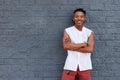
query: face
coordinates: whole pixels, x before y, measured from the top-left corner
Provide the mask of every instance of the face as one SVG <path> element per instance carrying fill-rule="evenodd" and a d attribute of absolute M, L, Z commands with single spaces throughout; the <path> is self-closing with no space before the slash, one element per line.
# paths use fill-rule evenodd
<path fill-rule="evenodd" d="M 78 11 L 78 12 L 75 13 L 73 19 L 74 22 L 76 26 L 83 26 L 84 22 L 85 22 L 86 18 L 83 12 Z"/>

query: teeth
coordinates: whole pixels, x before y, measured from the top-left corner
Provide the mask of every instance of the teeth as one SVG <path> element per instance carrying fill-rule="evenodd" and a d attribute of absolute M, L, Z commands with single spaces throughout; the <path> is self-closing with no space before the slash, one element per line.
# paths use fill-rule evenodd
<path fill-rule="evenodd" d="M 80 22 L 82 21 L 77 21 Z"/>

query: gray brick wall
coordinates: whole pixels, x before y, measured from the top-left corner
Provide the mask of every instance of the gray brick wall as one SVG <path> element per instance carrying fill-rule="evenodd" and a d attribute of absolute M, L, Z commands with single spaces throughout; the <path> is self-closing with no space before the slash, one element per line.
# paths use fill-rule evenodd
<path fill-rule="evenodd" d="M 89 28 L 93 30 L 95 33 L 95 41 L 96 43 L 94 52 L 92 56 L 93 65 L 94 69 L 92 71 L 92 80 L 119 80 L 120 78 L 120 69 L 119 71 L 120 65 L 120 40 L 120 13 L 120 0 L 0 0 L 0 80 L 60 80 L 62 70 L 66 56 L 66 52 L 62 47 L 62 41 L 61 41 L 64 28 L 71 26 L 72 26 L 72 20 L 71 20 L 73 10 L 80 7 L 84 8 L 87 12 L 87 21 L 85 25 Z"/>

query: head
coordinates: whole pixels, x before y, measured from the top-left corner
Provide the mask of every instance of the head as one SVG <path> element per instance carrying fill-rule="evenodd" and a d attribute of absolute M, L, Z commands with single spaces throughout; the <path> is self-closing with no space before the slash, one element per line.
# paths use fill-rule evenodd
<path fill-rule="evenodd" d="M 75 25 L 78 26 L 83 26 L 84 22 L 85 24 L 86 18 L 86 11 L 81 8 L 77 8 L 79 9 L 75 9 L 73 13 L 73 20 Z"/>

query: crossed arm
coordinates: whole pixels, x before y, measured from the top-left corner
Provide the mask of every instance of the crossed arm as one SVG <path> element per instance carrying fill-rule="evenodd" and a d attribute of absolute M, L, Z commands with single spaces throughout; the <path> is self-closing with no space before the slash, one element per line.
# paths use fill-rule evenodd
<path fill-rule="evenodd" d="M 79 43 L 77 44 L 71 43 L 71 41 L 69 37 L 69 36 L 66 31 L 64 31 L 63 38 L 63 48 L 66 50 L 71 50 L 85 53 L 92 53 L 94 48 L 94 33 L 92 32 L 88 39 L 88 43 Z"/>

